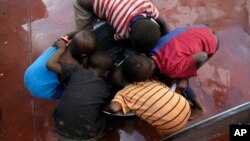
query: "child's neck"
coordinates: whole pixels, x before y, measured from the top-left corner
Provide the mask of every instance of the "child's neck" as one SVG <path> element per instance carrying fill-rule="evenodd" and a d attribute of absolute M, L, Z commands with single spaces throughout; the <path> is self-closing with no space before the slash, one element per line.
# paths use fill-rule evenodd
<path fill-rule="evenodd" d="M 95 68 L 88 67 L 90 68 L 87 68 L 95 74 L 95 76 L 102 78 L 105 78 L 105 73 L 99 69 Z"/>
<path fill-rule="evenodd" d="M 66 64 L 75 65 L 80 65 L 80 63 L 75 59 L 74 59 L 70 50 L 68 46 L 66 49 L 66 50 L 63 55 L 61 61 L 62 62 Z"/>

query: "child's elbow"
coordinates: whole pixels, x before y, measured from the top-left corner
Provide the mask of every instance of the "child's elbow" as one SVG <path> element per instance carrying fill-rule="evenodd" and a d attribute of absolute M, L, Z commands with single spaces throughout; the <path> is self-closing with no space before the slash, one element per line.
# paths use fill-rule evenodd
<path fill-rule="evenodd" d="M 52 64 L 49 60 L 46 64 L 46 68 L 50 70 L 51 70 L 53 65 Z"/>
<path fill-rule="evenodd" d="M 112 104 L 108 105 L 108 111 L 112 113 L 117 113 L 121 111 L 121 105 L 117 102 L 112 102 L 110 103 Z"/>

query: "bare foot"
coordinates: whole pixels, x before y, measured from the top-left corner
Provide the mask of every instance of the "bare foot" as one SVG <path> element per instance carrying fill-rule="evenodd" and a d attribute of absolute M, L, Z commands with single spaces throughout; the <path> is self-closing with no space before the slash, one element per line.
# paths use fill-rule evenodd
<path fill-rule="evenodd" d="M 189 119 L 189 121 L 193 120 L 199 117 L 205 113 L 206 113 L 206 112 L 205 108 L 200 109 L 196 108 L 195 108 L 191 110 L 191 115 Z"/>

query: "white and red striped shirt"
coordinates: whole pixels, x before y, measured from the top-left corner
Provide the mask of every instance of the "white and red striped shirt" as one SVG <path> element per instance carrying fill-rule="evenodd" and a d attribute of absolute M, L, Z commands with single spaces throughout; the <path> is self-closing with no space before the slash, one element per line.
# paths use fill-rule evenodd
<path fill-rule="evenodd" d="M 97 16 L 101 19 L 107 20 L 108 23 L 113 26 L 116 31 L 114 38 L 117 40 L 123 39 L 127 39 L 129 37 L 129 33 L 130 27 L 129 29 L 130 22 L 133 18 L 134 17 L 138 15 L 142 15 L 150 18 L 157 19 L 159 15 L 159 12 L 153 4 L 148 0 L 94 0 L 93 10 L 96 15 Z"/>

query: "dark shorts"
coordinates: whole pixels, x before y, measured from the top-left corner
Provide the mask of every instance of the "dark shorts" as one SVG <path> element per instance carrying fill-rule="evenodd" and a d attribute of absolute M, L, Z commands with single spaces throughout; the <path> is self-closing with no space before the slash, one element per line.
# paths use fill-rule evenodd
<path fill-rule="evenodd" d="M 183 95 L 186 99 L 191 101 L 196 99 L 197 95 L 196 97 L 196 93 L 195 93 L 190 85 L 189 81 L 188 80 L 188 85 L 186 89 L 184 91 Z"/>
<path fill-rule="evenodd" d="M 107 125 L 106 124 L 108 123 L 105 123 L 100 131 L 99 131 L 98 135 L 92 138 L 88 139 L 84 139 L 74 138 L 70 138 L 63 136 L 59 134 L 58 135 L 60 141 L 97 141 L 105 135 L 107 131 Z"/>

